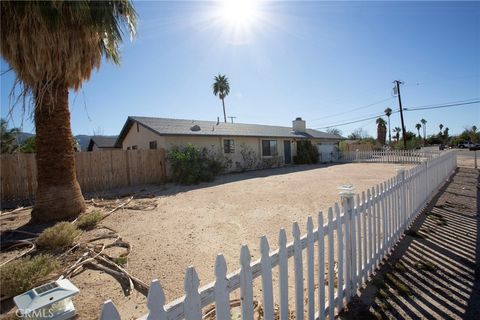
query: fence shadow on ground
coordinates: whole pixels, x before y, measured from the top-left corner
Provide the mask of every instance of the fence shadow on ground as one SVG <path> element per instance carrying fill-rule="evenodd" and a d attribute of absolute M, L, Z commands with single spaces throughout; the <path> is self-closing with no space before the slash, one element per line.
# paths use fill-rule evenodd
<path fill-rule="evenodd" d="M 415 221 L 386 263 L 382 265 L 379 271 L 362 292 L 360 298 L 356 296 L 350 307 L 350 312 L 346 312 L 341 316 L 346 319 L 367 318 L 398 319 L 477 319 L 480 311 L 480 208 L 479 174 L 478 170 L 457 167 L 457 172 Z"/>

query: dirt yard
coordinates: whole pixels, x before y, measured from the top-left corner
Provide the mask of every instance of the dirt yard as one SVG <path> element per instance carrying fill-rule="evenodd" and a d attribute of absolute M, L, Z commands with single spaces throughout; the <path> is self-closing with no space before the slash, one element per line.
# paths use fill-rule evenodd
<path fill-rule="evenodd" d="M 148 187 L 135 190 L 121 190 L 116 195 L 134 194 L 137 202 L 145 199 L 158 205 L 154 210 L 147 211 L 131 210 L 118 210 L 101 223 L 118 231 L 132 246 L 126 269 L 133 275 L 148 283 L 157 277 L 163 286 L 168 302 L 183 295 L 183 279 L 185 269 L 191 265 L 195 266 L 203 286 L 214 280 L 213 269 L 217 253 L 224 253 L 230 272 L 238 268 L 240 244 L 249 244 L 253 260 L 259 258 L 259 236 L 267 235 L 272 250 L 276 249 L 279 228 L 285 228 L 290 239 L 292 221 L 298 221 L 304 234 L 307 215 L 314 215 L 321 210 L 325 210 L 339 200 L 337 187 L 344 184 L 353 184 L 359 193 L 393 176 L 398 165 L 380 164 L 343 164 L 327 166 L 307 166 L 284 168 L 221 176 L 215 182 L 189 187 L 172 185 Z M 110 276 L 99 271 L 87 270 L 73 278 L 72 282 L 80 288 L 81 294 L 74 301 L 82 320 L 98 318 L 102 302 L 111 298 L 120 311 L 123 320 L 137 317 L 146 313 L 146 298 L 137 292 L 125 297 L 118 282 Z M 9 227 L 2 224 L 2 229 Z M 28 219 L 28 211 L 24 215 Z"/>

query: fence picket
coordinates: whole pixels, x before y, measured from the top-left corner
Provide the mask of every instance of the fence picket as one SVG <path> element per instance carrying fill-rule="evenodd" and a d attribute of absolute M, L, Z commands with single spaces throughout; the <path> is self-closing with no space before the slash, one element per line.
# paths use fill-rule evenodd
<path fill-rule="evenodd" d="M 294 241 L 294 260 L 295 282 L 295 307 L 296 305 L 295 314 L 296 319 L 303 319 L 304 315 L 304 298 L 303 271 L 302 250 L 300 236 L 300 231 L 298 223 L 294 221 L 293 225 L 292 230 Z"/>
<path fill-rule="evenodd" d="M 325 249 L 324 236 L 325 238 L 324 231 L 324 221 L 323 212 L 318 213 L 318 264 L 319 268 L 318 275 L 319 290 L 318 294 L 319 314 L 319 320 L 323 320 L 325 317 Z"/>
<path fill-rule="evenodd" d="M 329 304 L 328 302 L 329 310 L 329 319 L 334 319 L 334 307 L 335 309 L 334 300 L 335 289 L 334 280 L 335 276 L 334 263 L 334 239 L 333 216 L 333 211 L 331 207 L 328 210 L 328 225 L 327 223 L 328 229 L 328 272 L 329 276 L 328 280 L 329 294 Z"/>
<path fill-rule="evenodd" d="M 165 300 L 165 296 L 162 288 L 158 279 L 156 279 L 151 282 L 147 297 L 147 305 L 149 312 L 145 320 L 167 320 L 167 314 L 164 308 Z"/>
<path fill-rule="evenodd" d="M 201 320 L 202 318 L 201 302 L 200 295 L 198 291 L 199 283 L 199 279 L 195 268 L 191 266 L 187 268 L 185 278 L 184 284 L 185 296 L 184 304 L 185 320 Z"/>
<path fill-rule="evenodd" d="M 350 235 L 351 243 L 351 278 L 350 276 L 351 284 L 351 291 L 350 296 L 356 295 L 357 289 L 357 250 L 356 227 L 356 212 L 354 204 L 354 198 L 352 195 L 351 204 L 351 208 L 350 206 L 349 211 L 351 218 L 350 230 L 351 237 Z"/>
<path fill-rule="evenodd" d="M 102 307 L 100 318 L 100 320 L 121 320 L 120 314 L 119 313 L 116 307 L 112 301 L 110 300 L 106 300 L 108 301 L 105 301 Z"/>
<path fill-rule="evenodd" d="M 338 304 L 338 309 L 339 311 L 343 309 L 343 297 L 344 275 L 344 254 L 345 256 L 344 248 L 343 228 L 340 211 L 338 203 L 335 203 L 334 207 L 335 211 L 336 219 L 337 241 L 338 253 L 338 276 L 337 274 L 338 280 L 337 290 Z"/>
<path fill-rule="evenodd" d="M 270 258 L 270 250 L 268 242 L 266 236 L 261 236 L 261 259 L 262 279 L 264 318 L 267 320 L 273 320 L 274 318 L 273 296 L 272 275 L 272 270 Z"/>
<path fill-rule="evenodd" d="M 308 320 L 314 320 L 315 316 L 315 302 L 314 293 L 315 289 L 314 282 L 314 246 L 313 225 L 313 220 L 311 216 L 308 216 L 307 223 L 307 272 L 308 294 Z"/>
<path fill-rule="evenodd" d="M 287 239 L 285 230 L 282 228 L 279 232 L 279 281 L 280 303 L 280 320 L 289 320 L 288 291 L 288 264 L 286 248 Z"/>
<path fill-rule="evenodd" d="M 229 299 L 228 284 L 226 276 L 227 274 L 227 267 L 225 259 L 223 254 L 218 254 L 216 259 L 215 268 L 215 278 L 216 276 L 214 291 L 215 289 L 215 313 L 217 319 L 230 319 L 230 308 Z"/>
<path fill-rule="evenodd" d="M 362 225 L 361 221 L 362 219 L 362 215 L 360 199 L 360 195 L 358 193 L 356 196 L 356 205 L 355 214 L 357 221 L 357 228 L 356 232 L 357 236 L 357 249 L 358 255 L 357 253 L 358 258 L 357 267 L 358 271 L 357 276 L 357 289 L 361 288 L 362 284 L 362 280 L 363 276 L 362 271 L 364 267 L 364 265 L 362 261 L 363 260 L 362 241 Z"/>
<path fill-rule="evenodd" d="M 367 221 L 366 217 L 367 215 L 366 202 L 366 198 L 365 193 L 366 192 L 362 191 L 362 202 L 361 211 L 362 221 L 363 233 L 362 231 L 363 237 L 363 261 L 364 267 L 362 272 L 363 274 L 363 282 L 366 282 L 368 279 L 368 270 L 367 272 L 369 260 L 368 257 L 368 240 Z"/>
<path fill-rule="evenodd" d="M 368 218 L 368 265 L 370 266 L 368 269 L 368 273 L 370 276 L 371 272 L 371 267 L 373 264 L 373 254 L 374 256 L 373 249 L 373 245 L 372 238 L 373 234 L 372 229 L 372 214 L 373 216 L 372 203 L 371 193 L 370 189 L 367 189 L 367 199 L 368 203 L 367 207 L 368 213 L 367 212 Z"/>
<path fill-rule="evenodd" d="M 251 261 L 251 257 L 249 249 L 247 245 L 242 245 L 241 249 L 240 258 L 240 263 L 241 267 L 240 272 L 240 280 L 241 302 L 241 306 L 242 320 L 253 320 L 253 283 L 251 267 L 250 265 Z"/>

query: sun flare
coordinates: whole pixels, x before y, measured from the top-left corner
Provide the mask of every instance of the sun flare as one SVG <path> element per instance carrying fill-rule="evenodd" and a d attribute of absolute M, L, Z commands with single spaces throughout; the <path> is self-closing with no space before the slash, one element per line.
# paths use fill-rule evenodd
<path fill-rule="evenodd" d="M 255 21 L 258 16 L 258 1 L 252 0 L 224 0 L 219 3 L 221 7 L 220 12 L 222 18 L 226 24 L 233 26 L 247 27 Z"/>

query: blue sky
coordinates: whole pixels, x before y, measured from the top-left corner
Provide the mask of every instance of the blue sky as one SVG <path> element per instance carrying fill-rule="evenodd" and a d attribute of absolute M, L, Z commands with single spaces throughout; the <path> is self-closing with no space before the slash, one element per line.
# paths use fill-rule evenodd
<path fill-rule="evenodd" d="M 118 134 L 127 117 L 133 115 L 209 120 L 223 117 L 220 100 L 213 95 L 211 88 L 215 74 L 227 74 L 232 89 L 226 100 L 227 116 L 236 116 L 236 122 L 290 126 L 296 116 L 304 117 L 309 128 L 320 128 L 380 114 L 387 107 L 398 109 L 397 99 L 392 96 L 392 81 L 396 79 L 405 81 L 401 89 L 404 108 L 431 105 L 480 97 L 480 2 L 261 2 L 249 19 L 239 20 L 234 25 L 219 2 L 192 2 L 134 2 L 139 16 L 137 39 L 132 42 L 126 40 L 122 47 L 122 63 L 119 67 L 105 62 L 78 93 L 71 92 L 72 131 L 76 134 Z M 480 125 L 480 103 L 466 106 L 404 113 L 406 126 L 411 132 L 422 117 L 427 119 L 427 133 L 437 133 L 440 122 L 450 129 L 450 133 L 460 133 L 465 126 Z M 6 116 L 9 103 L 8 96 L 14 77 L 13 71 L 1 77 L 1 116 Z M 345 135 L 362 126 L 371 136 L 376 134 L 375 119 L 338 127 Z M 35 132 L 30 118 L 23 121 L 23 131 Z M 21 112 L 16 112 L 12 120 L 17 127 L 21 124 Z M 392 127 L 400 125 L 399 114 L 391 117 Z M 9 66 L 2 60 L 2 72 Z"/>

